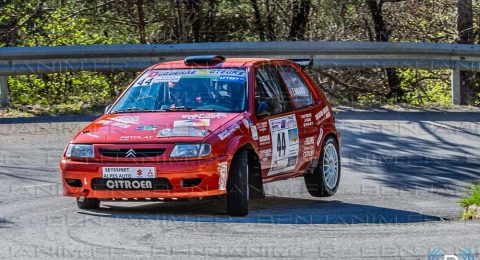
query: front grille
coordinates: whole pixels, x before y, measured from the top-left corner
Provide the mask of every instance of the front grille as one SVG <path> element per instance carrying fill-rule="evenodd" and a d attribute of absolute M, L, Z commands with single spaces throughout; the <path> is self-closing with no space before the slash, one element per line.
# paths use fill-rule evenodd
<path fill-rule="evenodd" d="M 172 188 L 170 183 L 167 178 L 148 178 L 142 179 L 111 179 L 97 178 L 93 178 L 91 185 L 93 190 L 171 190 Z"/>
<path fill-rule="evenodd" d="M 105 148 L 100 148 L 99 151 L 101 155 L 105 157 L 124 158 L 135 158 L 156 157 L 161 156 L 165 151 L 167 149 L 163 148 L 141 148 L 135 149 Z"/>

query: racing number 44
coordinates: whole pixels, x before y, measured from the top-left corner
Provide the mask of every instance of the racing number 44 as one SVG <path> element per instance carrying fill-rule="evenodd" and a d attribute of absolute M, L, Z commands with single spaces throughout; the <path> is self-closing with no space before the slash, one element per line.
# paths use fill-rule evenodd
<path fill-rule="evenodd" d="M 277 135 L 277 152 L 279 157 L 282 156 L 285 156 L 286 152 L 286 141 L 285 132 L 279 132 Z M 283 151 L 283 155 L 282 154 Z"/>

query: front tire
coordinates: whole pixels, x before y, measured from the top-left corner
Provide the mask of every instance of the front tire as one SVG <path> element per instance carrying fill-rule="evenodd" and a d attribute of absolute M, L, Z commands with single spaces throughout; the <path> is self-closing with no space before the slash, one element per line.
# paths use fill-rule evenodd
<path fill-rule="evenodd" d="M 328 197 L 333 196 L 336 192 L 340 183 L 341 167 L 339 149 L 338 142 L 332 137 L 328 137 L 323 144 L 318 164 L 313 173 L 304 176 L 305 183 L 309 194 L 315 197 Z"/>
<path fill-rule="evenodd" d="M 248 215 L 248 201 L 249 197 L 248 190 L 248 176 L 249 172 L 248 161 L 248 151 L 244 150 L 239 150 L 234 156 L 230 167 L 227 184 L 227 196 L 226 200 L 227 204 L 227 213 L 231 216 L 244 216 Z"/>
<path fill-rule="evenodd" d="M 79 198 L 77 198 L 77 205 L 79 209 L 95 209 L 99 208 L 100 202 L 100 200 L 95 198 L 84 198 L 81 202 Z"/>

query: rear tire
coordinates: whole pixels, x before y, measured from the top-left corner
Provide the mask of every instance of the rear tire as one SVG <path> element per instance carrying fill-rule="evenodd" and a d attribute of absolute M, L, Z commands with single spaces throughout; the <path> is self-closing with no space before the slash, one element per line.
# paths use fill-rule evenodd
<path fill-rule="evenodd" d="M 84 198 L 84 200 L 82 201 L 79 200 L 79 198 L 76 199 L 78 208 L 83 209 L 95 209 L 99 208 L 100 202 L 100 200 L 95 198 Z"/>
<path fill-rule="evenodd" d="M 338 142 L 332 137 L 328 137 L 323 144 L 318 164 L 313 173 L 307 174 L 304 177 L 305 183 L 309 194 L 315 197 L 329 197 L 334 195 L 338 188 L 340 181 L 341 169 L 340 156 Z"/>
<path fill-rule="evenodd" d="M 249 172 L 248 161 L 248 151 L 244 150 L 239 150 L 234 156 L 230 167 L 227 184 L 227 196 L 226 200 L 227 204 L 227 213 L 231 216 L 244 216 L 248 215 L 248 201 L 249 197 L 248 190 L 248 176 Z"/>

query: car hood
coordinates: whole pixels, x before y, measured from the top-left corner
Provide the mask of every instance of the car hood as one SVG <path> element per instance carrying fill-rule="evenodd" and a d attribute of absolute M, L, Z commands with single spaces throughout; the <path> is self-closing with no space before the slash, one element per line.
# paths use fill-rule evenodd
<path fill-rule="evenodd" d="M 167 112 L 145 113 L 133 113 L 111 114 L 104 115 L 99 118 L 80 131 L 74 139 L 73 143 L 164 143 L 187 142 L 200 142 L 220 127 L 226 124 L 242 113 L 204 112 Z"/>

